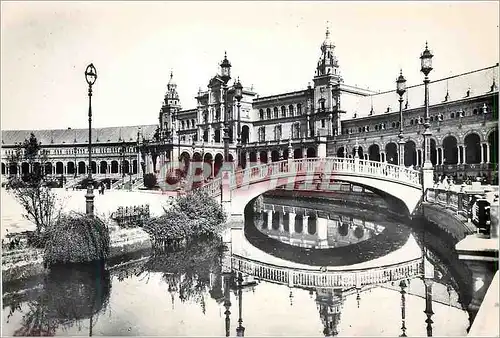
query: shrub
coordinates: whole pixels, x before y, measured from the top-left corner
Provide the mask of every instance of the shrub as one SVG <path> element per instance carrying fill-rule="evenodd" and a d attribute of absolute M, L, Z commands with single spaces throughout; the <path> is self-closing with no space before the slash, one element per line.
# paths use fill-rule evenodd
<path fill-rule="evenodd" d="M 62 215 L 48 230 L 46 235 L 45 258 L 45 262 L 50 265 L 60 263 L 82 263 L 105 259 L 109 256 L 110 246 L 110 236 L 108 227 L 102 220 L 95 216 L 89 217 L 83 214 L 75 213 L 71 215 Z"/>
<path fill-rule="evenodd" d="M 216 236 L 221 232 L 226 219 L 226 215 L 221 205 L 204 191 L 197 190 L 192 193 L 179 197 L 169 210 L 165 210 L 165 214 L 159 217 L 152 218 L 145 224 L 143 228 L 151 237 L 155 246 L 169 246 L 172 244 L 179 244 L 179 241 L 202 237 L 209 238 Z"/>
<path fill-rule="evenodd" d="M 149 189 L 152 189 L 156 187 L 157 185 L 157 180 L 156 175 L 152 173 L 147 173 L 149 174 L 145 174 L 143 178 L 144 180 L 144 186 Z"/>

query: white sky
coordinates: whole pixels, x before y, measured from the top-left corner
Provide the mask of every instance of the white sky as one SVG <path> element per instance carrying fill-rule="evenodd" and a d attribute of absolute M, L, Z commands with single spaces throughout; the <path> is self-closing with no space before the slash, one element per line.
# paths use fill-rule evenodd
<path fill-rule="evenodd" d="M 409 85 L 422 82 L 419 57 L 427 39 L 434 54 L 434 71 L 429 75 L 432 80 L 492 65 L 499 61 L 499 2 L 284 2 L 93 2 L 1 2 L 1 129 L 75 128 L 87 126 L 88 97 L 84 69 L 92 61 L 98 70 L 93 99 L 93 126 L 97 127 L 156 123 L 171 69 L 174 73 L 184 110 L 196 107 L 195 96 L 200 86 L 204 91 L 209 79 L 216 74 L 226 49 L 232 65 L 233 78 L 239 76 L 244 87 L 252 86 L 262 96 L 303 89 L 312 80 L 327 21 L 330 21 L 331 33 L 345 83 L 380 90 L 392 89 L 401 66 Z"/>

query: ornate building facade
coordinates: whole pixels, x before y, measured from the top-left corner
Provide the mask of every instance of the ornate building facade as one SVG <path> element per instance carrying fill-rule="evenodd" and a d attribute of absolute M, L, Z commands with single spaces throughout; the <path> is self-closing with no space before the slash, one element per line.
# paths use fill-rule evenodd
<path fill-rule="evenodd" d="M 229 82 L 231 66 L 226 56 L 221 64 L 221 72 L 210 79 L 205 90 L 200 89 L 196 96 L 197 108 L 183 110 L 172 73 L 158 117 L 158 125 L 104 128 L 93 129 L 94 160 L 90 165 L 95 174 L 108 174 L 157 172 L 180 159 L 187 165 L 191 161 L 202 161 L 212 164 L 212 175 L 217 175 L 224 158 L 224 129 L 227 128 L 229 141 L 229 160 L 242 167 L 264 162 L 293 158 L 324 156 L 355 157 L 398 164 L 398 135 L 402 132 L 404 143 L 404 165 L 420 168 L 423 163 L 424 84 L 409 86 L 404 96 L 402 127 L 400 119 L 398 102 L 399 96 L 395 90 L 381 93 L 345 84 L 335 52 L 335 46 L 327 29 L 311 86 L 292 92 L 260 97 L 250 88 L 243 88 L 240 98 L 236 94 L 236 87 Z M 472 177 L 483 176 L 490 182 L 498 180 L 498 63 L 492 66 L 432 81 L 429 85 L 430 99 L 431 159 L 437 175 L 452 175 L 459 181 Z M 53 174 L 84 174 L 88 165 L 86 129 L 69 130 L 39 130 L 33 132 L 48 152 L 47 171 Z M 32 131 L 2 131 L 2 175 L 11 175 L 29 170 L 25 163 L 9 163 L 9 158 L 18 143 L 24 141 Z"/>

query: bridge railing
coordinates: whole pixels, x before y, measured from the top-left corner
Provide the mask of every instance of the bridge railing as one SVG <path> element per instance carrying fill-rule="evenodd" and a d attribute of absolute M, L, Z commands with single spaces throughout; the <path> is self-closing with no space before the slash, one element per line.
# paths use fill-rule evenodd
<path fill-rule="evenodd" d="M 358 287 L 395 281 L 421 276 L 423 269 L 423 263 L 421 258 L 395 264 L 380 267 L 342 271 L 325 271 L 298 269 L 282 267 L 264 263 L 253 260 L 237 255 L 231 255 L 231 267 L 233 270 L 257 277 L 264 280 L 298 286 L 307 287 Z"/>
<path fill-rule="evenodd" d="M 436 188 L 430 188 L 426 190 L 426 202 L 439 205 L 452 210 L 462 215 L 467 218 L 471 218 L 472 208 L 475 201 L 477 195 L 483 196 L 486 193 L 483 191 L 456 191 L 448 189 Z"/>
<path fill-rule="evenodd" d="M 323 176 L 334 175 L 337 173 L 346 173 L 361 174 L 378 178 L 382 177 L 412 185 L 416 187 L 421 187 L 421 173 L 415 170 L 382 162 L 346 158 L 328 157 L 326 158 L 314 158 L 292 159 L 258 165 L 238 171 L 230 177 L 230 187 L 233 189 L 239 186 L 250 184 L 267 179 L 274 178 L 287 177 L 291 174 L 298 176 L 315 175 L 315 174 Z"/>

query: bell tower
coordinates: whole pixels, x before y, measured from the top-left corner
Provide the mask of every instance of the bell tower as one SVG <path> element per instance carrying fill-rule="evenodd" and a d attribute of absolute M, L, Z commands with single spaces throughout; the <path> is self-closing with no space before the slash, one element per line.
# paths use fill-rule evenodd
<path fill-rule="evenodd" d="M 160 130 L 164 131 L 169 135 L 174 136 L 176 132 L 176 124 L 177 114 L 181 109 L 179 97 L 177 90 L 177 85 L 173 79 L 173 73 L 171 70 L 169 81 L 167 85 L 167 90 L 165 94 L 161 110 L 159 116 Z"/>
<path fill-rule="evenodd" d="M 330 37 L 330 30 L 327 24 L 325 39 L 321 46 L 321 53 L 317 65 L 315 75 L 313 79 L 314 85 L 314 112 L 317 116 L 316 119 L 327 119 L 332 125 L 328 129 L 330 135 L 337 135 L 340 130 L 340 85 L 343 81 L 340 72 L 338 60 L 334 53 L 335 46 Z"/>

